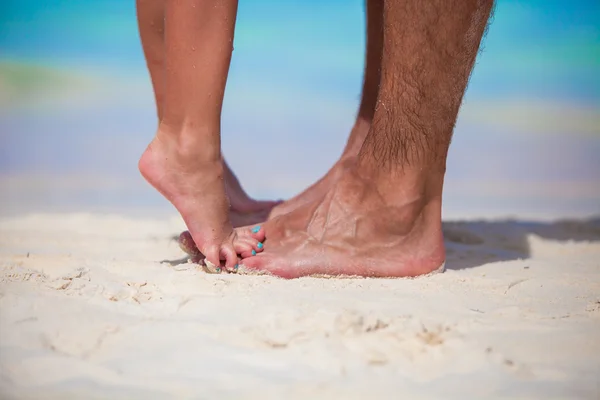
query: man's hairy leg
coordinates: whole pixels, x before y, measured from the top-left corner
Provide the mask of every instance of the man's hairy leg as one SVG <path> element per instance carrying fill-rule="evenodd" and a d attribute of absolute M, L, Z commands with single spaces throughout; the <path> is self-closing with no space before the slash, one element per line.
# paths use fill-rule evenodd
<path fill-rule="evenodd" d="M 268 238 L 264 253 L 243 261 L 244 269 L 265 271 L 288 278 L 314 274 L 378 276 L 414 276 L 434 272 L 443 265 L 445 254 L 441 223 L 442 190 L 448 147 L 461 102 L 493 4 L 493 0 L 434 0 L 425 2 L 418 0 L 386 1 L 384 5 L 383 24 L 384 38 L 380 88 L 375 112 L 369 132 L 359 152 L 357 163 L 346 170 L 322 201 L 268 222 L 265 227 Z"/>
<path fill-rule="evenodd" d="M 406 171 L 426 168 L 444 171 L 447 152 L 458 112 L 492 6 L 493 0 L 470 0 L 466 1 L 432 1 L 422 4 L 412 1 L 386 2 L 384 24 L 385 35 L 381 85 L 372 128 L 359 154 L 362 166 L 371 165 L 380 173 Z"/>

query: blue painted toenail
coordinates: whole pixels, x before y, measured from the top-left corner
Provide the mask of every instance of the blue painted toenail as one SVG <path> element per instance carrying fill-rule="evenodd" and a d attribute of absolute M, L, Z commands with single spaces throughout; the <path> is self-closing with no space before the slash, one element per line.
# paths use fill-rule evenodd
<path fill-rule="evenodd" d="M 238 270 L 239 266 L 237 263 L 234 267 L 235 270 Z"/>
<path fill-rule="evenodd" d="M 259 242 L 257 245 L 258 248 L 261 249 L 263 248 L 263 243 Z"/>
<path fill-rule="evenodd" d="M 252 231 L 253 233 L 257 233 L 259 232 L 261 227 L 259 226 L 257 226 L 253 228 Z"/>
<path fill-rule="evenodd" d="M 255 256 L 257 254 L 255 250 L 252 250 L 251 254 L 253 255 L 251 256 Z"/>
<path fill-rule="evenodd" d="M 217 268 L 216 271 L 218 273 L 222 272 L 221 271 L 221 268 Z"/>

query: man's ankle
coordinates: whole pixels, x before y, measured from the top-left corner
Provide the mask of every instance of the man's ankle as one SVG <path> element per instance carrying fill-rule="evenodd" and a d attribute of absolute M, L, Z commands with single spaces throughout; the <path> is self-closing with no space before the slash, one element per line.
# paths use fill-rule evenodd
<path fill-rule="evenodd" d="M 421 202 L 424 204 L 436 199 L 441 199 L 445 172 L 443 168 L 429 165 L 391 165 L 387 164 L 383 165 L 380 161 L 373 158 L 367 158 L 359 156 L 355 160 L 354 169 L 360 178 L 366 182 L 371 183 L 375 187 L 385 203 L 391 206 L 404 204 L 408 202 Z"/>

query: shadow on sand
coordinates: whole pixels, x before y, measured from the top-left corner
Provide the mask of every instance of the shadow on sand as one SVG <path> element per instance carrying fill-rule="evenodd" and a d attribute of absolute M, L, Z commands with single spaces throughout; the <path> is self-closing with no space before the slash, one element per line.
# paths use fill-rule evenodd
<path fill-rule="evenodd" d="M 488 263 L 530 258 L 531 254 L 529 236 L 536 235 L 543 239 L 563 242 L 574 241 L 580 242 L 591 241 L 600 241 L 600 216 L 586 220 L 562 220 L 550 223 L 522 221 L 518 220 L 443 222 L 443 228 L 447 253 L 446 269 L 458 270 L 477 267 Z M 189 257 L 185 256 L 179 259 L 169 260 L 163 260 L 160 262 L 174 266 L 187 263 Z M 179 240 L 179 233 L 170 238 L 175 241 Z"/>
<path fill-rule="evenodd" d="M 531 253 L 529 236 L 535 235 L 543 239 L 563 242 L 574 241 L 578 242 L 591 241 L 600 241 L 600 216 L 586 220 L 562 220 L 550 223 L 520 221 L 520 220 L 488 221 L 444 222 L 443 227 L 447 252 L 446 268 L 456 270 L 477 267 L 487 263 L 529 258 Z"/>

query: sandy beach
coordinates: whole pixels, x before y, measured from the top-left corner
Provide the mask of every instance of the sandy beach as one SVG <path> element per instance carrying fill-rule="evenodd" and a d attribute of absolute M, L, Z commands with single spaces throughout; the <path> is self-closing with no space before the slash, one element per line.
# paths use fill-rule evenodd
<path fill-rule="evenodd" d="M 185 227 L 174 207 L 141 177 L 137 162 L 158 128 L 155 100 L 132 1 L 24 1 L 9 1 L 1 11 L 0 70 L 0 400 L 175 399 L 445 399 L 469 400 L 490 399 L 600 399 L 600 55 L 600 1 L 498 1 L 464 98 L 447 160 L 442 209 L 447 255 L 446 272 L 416 279 L 303 278 L 289 281 L 269 276 L 209 273 L 188 261 L 174 239 Z M 268 200 L 289 199 L 317 181 L 337 161 L 361 113 L 366 39 L 365 1 L 257 1 L 239 2 L 234 47 L 220 124 L 223 155 L 250 197 Z"/>
<path fill-rule="evenodd" d="M 78 214 L 43 214 L 3 218 L 0 222 L 0 391 L 6 399 L 278 398 L 421 399 L 447 398 L 598 399 L 600 390 L 600 220 L 551 222 L 501 221 L 447 222 L 444 227 L 448 251 L 447 272 L 418 279 L 330 279 L 306 278 L 289 281 L 267 276 L 212 275 L 187 262 L 173 237 L 184 227 L 179 218 L 149 219 L 82 213 Z"/>

